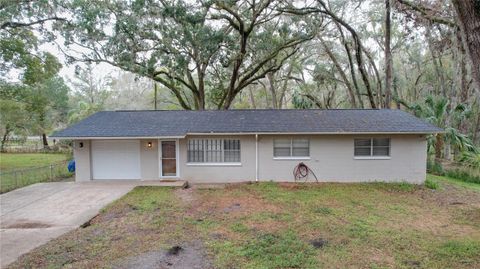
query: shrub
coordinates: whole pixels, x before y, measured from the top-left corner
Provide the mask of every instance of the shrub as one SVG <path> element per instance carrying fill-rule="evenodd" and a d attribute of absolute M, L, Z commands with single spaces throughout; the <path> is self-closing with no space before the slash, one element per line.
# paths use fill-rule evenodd
<path fill-rule="evenodd" d="M 424 184 L 426 188 L 427 186 L 427 188 L 435 190 L 438 189 L 439 185 L 437 182 L 430 179 L 426 179 L 425 183 Z"/>
<path fill-rule="evenodd" d="M 467 151 L 462 153 L 459 159 L 459 163 L 460 162 L 465 166 L 467 166 L 473 168 L 480 169 L 480 152 L 471 152 Z"/>
<path fill-rule="evenodd" d="M 431 165 L 430 170 L 429 172 L 436 175 L 441 175 L 441 176 L 445 175 L 445 171 L 441 163 L 435 162 L 432 164 Z"/>

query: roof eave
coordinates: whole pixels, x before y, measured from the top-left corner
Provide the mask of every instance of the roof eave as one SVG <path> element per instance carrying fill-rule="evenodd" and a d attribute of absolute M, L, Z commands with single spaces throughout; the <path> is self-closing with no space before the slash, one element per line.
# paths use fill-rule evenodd
<path fill-rule="evenodd" d="M 184 135 L 160 136 L 54 136 L 56 135 L 50 136 L 51 138 L 76 140 L 83 139 L 87 140 L 102 139 L 179 139 L 184 138 L 189 135 L 382 135 L 395 134 L 426 135 L 446 132 L 443 130 L 440 131 L 426 131 L 386 132 L 197 132 L 187 133 Z"/>
<path fill-rule="evenodd" d="M 110 139 L 114 140 L 129 139 L 176 139 L 185 138 L 185 136 L 49 136 L 52 138 L 60 139 L 79 140 L 83 139 L 84 140 L 98 140 L 102 139 L 106 140 Z"/>

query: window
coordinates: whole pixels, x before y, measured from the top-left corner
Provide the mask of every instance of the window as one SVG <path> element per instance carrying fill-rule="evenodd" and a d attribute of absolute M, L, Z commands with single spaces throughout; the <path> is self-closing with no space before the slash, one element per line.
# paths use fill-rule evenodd
<path fill-rule="evenodd" d="M 354 156 L 359 157 L 386 157 L 390 156 L 390 138 L 371 138 L 367 139 L 354 139 Z"/>
<path fill-rule="evenodd" d="M 188 144 L 187 155 L 189 163 L 221 163 L 225 162 L 230 163 L 239 163 L 241 159 L 240 158 L 240 140 L 214 139 L 189 139 Z"/>
<path fill-rule="evenodd" d="M 309 139 L 274 139 L 274 157 L 310 157 L 309 150 Z"/>

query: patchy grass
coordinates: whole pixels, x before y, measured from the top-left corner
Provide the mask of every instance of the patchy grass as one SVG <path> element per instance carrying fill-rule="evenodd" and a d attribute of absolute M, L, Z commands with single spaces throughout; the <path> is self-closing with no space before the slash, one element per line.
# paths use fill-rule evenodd
<path fill-rule="evenodd" d="M 0 153 L 0 170 L 3 172 L 19 169 L 34 167 L 45 166 L 62 161 L 67 160 L 68 156 L 66 154 L 46 153 Z"/>
<path fill-rule="evenodd" d="M 451 240 L 441 245 L 437 252 L 438 256 L 447 256 L 457 260 L 460 262 L 466 262 L 473 261 L 478 258 L 478 255 L 480 255 L 480 242 L 478 241 L 469 240 L 459 241 L 455 240 Z"/>
<path fill-rule="evenodd" d="M 480 191 L 480 184 L 471 182 L 466 182 L 459 179 L 454 178 L 446 176 L 440 176 L 431 174 L 427 174 L 427 180 L 429 180 L 433 182 L 437 182 L 441 185 L 445 183 L 453 184 L 459 186 L 466 188 L 475 190 Z"/>
<path fill-rule="evenodd" d="M 309 244 L 299 239 L 295 231 L 290 230 L 283 233 L 277 234 L 267 233 L 261 234 L 257 237 L 249 240 L 241 247 L 239 254 L 248 259 L 248 261 L 245 265 L 246 268 L 316 268 L 317 262 L 315 258 L 315 252 L 313 247 Z"/>
<path fill-rule="evenodd" d="M 480 193 L 440 180 L 440 188 L 434 191 L 423 186 L 379 183 L 363 184 L 287 184 L 265 183 L 245 185 L 229 185 L 224 188 L 183 190 L 158 187 L 138 187 L 122 198 L 106 207 L 99 216 L 92 220 L 90 226 L 78 229 L 48 243 L 21 257 L 11 268 L 54 268 L 58 267 L 79 268 L 115 267 L 127 258 L 140 257 L 146 252 L 166 249 L 174 245 L 186 246 L 194 240 L 200 240 L 208 250 L 205 259 L 211 260 L 214 268 L 480 268 Z"/>
<path fill-rule="evenodd" d="M 435 190 L 439 188 L 439 183 L 436 181 L 430 178 L 427 178 L 424 184 L 427 188 Z"/>

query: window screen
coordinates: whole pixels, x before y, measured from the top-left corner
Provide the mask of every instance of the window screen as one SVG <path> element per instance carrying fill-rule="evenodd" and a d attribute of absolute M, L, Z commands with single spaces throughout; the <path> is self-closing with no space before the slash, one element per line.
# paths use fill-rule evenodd
<path fill-rule="evenodd" d="M 224 147 L 224 161 L 227 162 L 240 162 L 240 141 L 238 140 L 225 140 L 223 141 Z"/>
<path fill-rule="evenodd" d="M 187 152 L 188 158 L 188 162 L 204 162 L 204 140 L 198 139 L 192 139 L 188 141 L 188 147 Z"/>
<path fill-rule="evenodd" d="M 354 152 L 355 156 L 371 156 L 371 139 L 355 139 L 355 148 Z"/>
<path fill-rule="evenodd" d="M 310 157 L 309 150 L 309 139 L 274 139 L 274 157 Z"/>
<path fill-rule="evenodd" d="M 240 140 L 214 139 L 189 139 L 188 144 L 187 152 L 188 162 L 195 163 L 210 163 L 233 162 L 240 162 Z"/>
<path fill-rule="evenodd" d="M 390 154 L 390 139 L 386 138 L 382 138 L 384 139 L 373 139 L 373 156 L 389 156 Z"/>
<path fill-rule="evenodd" d="M 354 139 L 354 156 L 390 156 L 390 138 L 372 138 L 368 139 Z"/>
<path fill-rule="evenodd" d="M 275 139 L 274 142 L 274 156 L 277 157 L 287 157 L 291 156 L 291 140 L 289 139 Z"/>

